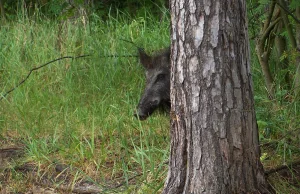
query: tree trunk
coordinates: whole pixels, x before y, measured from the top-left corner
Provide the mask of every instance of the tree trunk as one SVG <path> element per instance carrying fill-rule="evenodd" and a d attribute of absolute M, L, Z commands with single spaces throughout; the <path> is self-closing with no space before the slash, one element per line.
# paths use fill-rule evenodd
<path fill-rule="evenodd" d="M 274 0 L 268 10 L 268 16 L 266 20 L 265 20 L 259 36 L 256 41 L 256 46 L 255 48 L 258 59 L 261 66 L 265 81 L 268 94 L 270 99 L 273 99 L 275 91 L 274 90 L 274 85 L 275 85 L 273 77 L 271 71 L 270 72 L 269 60 L 273 45 L 274 41 L 274 35 L 272 35 L 272 32 L 277 23 L 280 21 L 279 14 L 274 14 L 275 8 L 275 2 Z"/>
<path fill-rule="evenodd" d="M 285 71 L 284 82 L 283 82 L 280 84 L 284 86 L 284 88 L 289 90 L 291 89 L 291 85 L 290 76 L 288 69 L 289 65 L 289 61 L 288 57 L 284 57 L 285 58 L 281 59 L 282 56 L 284 56 L 285 52 L 287 52 L 287 41 L 285 37 L 281 35 L 284 31 L 283 24 L 284 26 L 283 22 L 280 21 L 277 26 L 277 30 L 275 40 L 275 46 L 277 53 L 278 62 L 278 66 L 279 70 L 281 70 Z"/>
<path fill-rule="evenodd" d="M 270 193 L 264 174 L 263 166 L 260 161 L 260 155 L 258 137 L 258 131 L 256 122 L 250 69 L 249 48 L 246 19 L 246 9 L 245 0 L 236 1 L 232 0 L 225 1 L 221 0 L 210 1 L 202 0 L 170 0 L 172 29 L 171 80 L 171 151 L 168 175 L 163 193 L 167 194 L 195 193 L 229 194 L 236 193 Z"/>
<path fill-rule="evenodd" d="M 281 7 L 280 10 L 281 8 L 281 16 L 283 20 L 288 36 L 291 44 L 293 48 L 296 48 L 297 46 L 296 40 L 294 35 L 292 27 L 287 15 L 286 11 Z M 284 0 L 279 0 L 279 3 L 288 10 L 287 7 L 287 6 Z"/>

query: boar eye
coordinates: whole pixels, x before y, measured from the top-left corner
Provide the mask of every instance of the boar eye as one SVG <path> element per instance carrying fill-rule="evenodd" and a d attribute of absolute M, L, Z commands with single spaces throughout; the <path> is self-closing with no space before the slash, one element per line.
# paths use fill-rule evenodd
<path fill-rule="evenodd" d="M 163 81 L 164 80 L 166 75 L 164 74 L 159 74 L 158 76 L 157 74 L 156 82 Z"/>

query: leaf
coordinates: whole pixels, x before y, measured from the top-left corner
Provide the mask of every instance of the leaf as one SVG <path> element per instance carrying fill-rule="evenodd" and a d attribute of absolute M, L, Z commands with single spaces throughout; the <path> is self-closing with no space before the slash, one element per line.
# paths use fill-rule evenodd
<path fill-rule="evenodd" d="M 282 55 L 281 57 L 280 55 L 280 61 L 282 61 L 288 58 L 288 54 L 285 50 L 283 54 Z"/>
<path fill-rule="evenodd" d="M 268 156 L 268 154 L 267 153 L 263 153 L 260 158 L 261 161 L 264 161 Z"/>
<path fill-rule="evenodd" d="M 263 130 L 265 128 L 268 126 L 268 123 L 264 121 L 260 120 L 257 121 L 257 122 L 259 129 Z"/>

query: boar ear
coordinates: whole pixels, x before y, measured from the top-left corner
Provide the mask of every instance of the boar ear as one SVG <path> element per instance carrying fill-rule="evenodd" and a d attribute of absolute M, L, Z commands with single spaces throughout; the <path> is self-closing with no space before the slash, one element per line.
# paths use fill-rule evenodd
<path fill-rule="evenodd" d="M 148 69 L 152 68 L 153 64 L 152 66 L 152 57 L 146 54 L 144 50 L 145 49 L 140 48 L 138 49 L 139 53 L 139 56 L 141 64 L 147 69 Z"/>

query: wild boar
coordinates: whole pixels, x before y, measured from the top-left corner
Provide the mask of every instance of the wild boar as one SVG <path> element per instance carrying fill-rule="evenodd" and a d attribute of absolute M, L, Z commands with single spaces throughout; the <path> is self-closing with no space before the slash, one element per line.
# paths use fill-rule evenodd
<path fill-rule="evenodd" d="M 165 49 L 152 56 L 146 54 L 144 49 L 138 48 L 139 54 L 140 62 L 145 69 L 146 83 L 144 91 L 140 99 L 139 103 L 137 107 L 137 111 L 135 115 L 138 119 L 143 120 L 147 119 L 158 107 L 165 107 L 170 108 L 170 48 Z"/>

